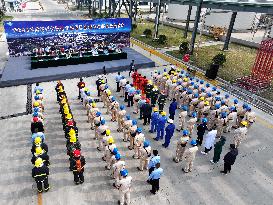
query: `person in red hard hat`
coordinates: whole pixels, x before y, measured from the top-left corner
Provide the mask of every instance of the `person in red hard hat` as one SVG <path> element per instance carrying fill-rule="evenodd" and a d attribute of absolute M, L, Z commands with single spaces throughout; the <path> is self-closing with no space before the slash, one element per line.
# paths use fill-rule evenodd
<path fill-rule="evenodd" d="M 44 132 L 44 127 L 42 122 L 38 120 L 40 119 L 37 117 L 33 117 L 31 124 L 31 130 L 32 134 L 35 133 L 40 132 Z"/>
<path fill-rule="evenodd" d="M 138 74 L 137 70 L 135 70 L 132 75 L 133 82 L 133 86 L 136 87 L 136 80 L 138 76 Z"/>
<path fill-rule="evenodd" d="M 81 184 L 84 182 L 84 174 L 83 176 L 84 171 L 84 167 L 86 163 L 85 160 L 84 156 L 81 155 L 81 151 L 76 149 L 73 153 L 73 157 L 70 162 L 71 164 L 72 169 L 74 176 L 74 181 L 76 185 Z"/>

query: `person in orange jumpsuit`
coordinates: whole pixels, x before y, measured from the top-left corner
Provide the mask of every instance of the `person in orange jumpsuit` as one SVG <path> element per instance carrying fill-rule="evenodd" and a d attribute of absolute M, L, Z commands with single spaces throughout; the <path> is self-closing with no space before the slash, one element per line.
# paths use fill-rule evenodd
<path fill-rule="evenodd" d="M 141 81 L 143 77 L 142 78 L 141 74 L 138 74 L 138 76 L 136 80 L 136 89 L 140 89 L 140 87 Z"/>
<path fill-rule="evenodd" d="M 136 87 L 136 81 L 138 77 L 139 74 L 138 73 L 136 69 L 135 69 L 134 73 L 132 75 L 133 82 L 133 86 Z"/>

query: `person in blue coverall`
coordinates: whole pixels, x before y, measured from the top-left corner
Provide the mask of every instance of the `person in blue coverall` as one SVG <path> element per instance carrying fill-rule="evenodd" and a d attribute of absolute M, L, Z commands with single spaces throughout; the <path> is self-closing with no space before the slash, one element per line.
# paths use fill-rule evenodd
<path fill-rule="evenodd" d="M 156 106 L 153 110 L 155 111 L 152 113 L 151 122 L 151 129 L 148 131 L 151 133 L 156 132 L 159 118 L 158 108 Z"/>
<path fill-rule="evenodd" d="M 166 112 L 163 111 L 161 114 L 161 115 L 158 120 L 157 131 L 157 137 L 153 139 L 157 141 L 160 139 L 163 139 L 164 135 L 165 123 L 166 125 L 167 120 L 166 116 Z"/>
<path fill-rule="evenodd" d="M 175 112 L 177 108 L 177 103 L 175 98 L 173 98 L 173 100 L 169 107 L 169 114 L 170 114 L 169 118 L 173 120 L 174 120 Z"/>
<path fill-rule="evenodd" d="M 173 121 L 174 120 L 170 119 L 168 120 L 168 124 L 165 130 L 166 131 L 165 138 L 165 143 L 161 145 L 166 148 L 168 147 L 170 143 L 170 139 L 171 139 L 174 133 L 175 127 L 174 123 L 173 125 Z"/>

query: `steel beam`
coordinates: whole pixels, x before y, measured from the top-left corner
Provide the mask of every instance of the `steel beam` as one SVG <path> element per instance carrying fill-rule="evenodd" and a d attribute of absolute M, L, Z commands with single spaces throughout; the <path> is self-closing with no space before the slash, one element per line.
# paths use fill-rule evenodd
<path fill-rule="evenodd" d="M 184 38 L 187 38 L 189 26 L 191 13 L 192 11 L 192 7 L 193 6 L 189 5 L 188 13 L 187 17 L 186 24 L 184 32 Z"/>
<path fill-rule="evenodd" d="M 223 50 L 228 50 L 228 46 L 229 46 L 230 39 L 234 25 L 236 19 L 237 13 L 238 12 L 233 12 L 231 18 L 228 30 L 226 36 L 224 44 Z"/>

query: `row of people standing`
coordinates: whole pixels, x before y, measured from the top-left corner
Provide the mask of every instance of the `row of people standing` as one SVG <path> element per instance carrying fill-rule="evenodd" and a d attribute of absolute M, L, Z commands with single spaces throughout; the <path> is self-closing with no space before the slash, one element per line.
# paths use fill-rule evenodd
<path fill-rule="evenodd" d="M 48 183 L 49 167 L 50 163 L 48 153 L 48 147 L 45 142 L 44 115 L 43 92 L 43 88 L 37 82 L 33 94 L 34 94 L 33 101 L 33 110 L 31 126 L 31 130 L 32 134 L 31 139 L 32 147 L 31 149 L 32 157 L 31 161 L 34 166 L 32 170 L 32 176 L 35 180 L 37 187 L 38 194 L 43 192 L 43 191 L 47 192 L 50 188 L 49 181 Z"/>
<path fill-rule="evenodd" d="M 61 81 L 58 81 L 56 87 L 55 87 L 57 98 L 57 103 L 58 101 L 60 107 L 59 112 L 61 115 L 64 134 L 66 141 L 67 154 L 69 157 L 69 170 L 73 172 L 74 178 L 74 183 L 77 185 L 84 183 L 84 168 L 86 163 L 85 161 L 85 157 L 82 155 L 81 150 L 81 145 L 78 136 L 78 130 L 77 125 L 72 113 L 68 99 L 66 93 L 64 89 L 64 86 Z"/>

